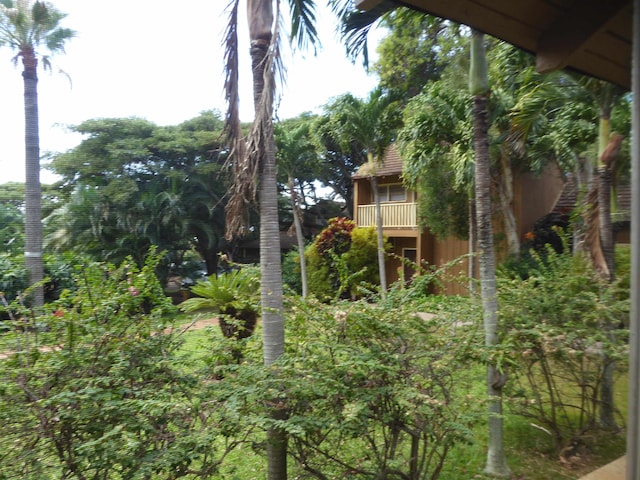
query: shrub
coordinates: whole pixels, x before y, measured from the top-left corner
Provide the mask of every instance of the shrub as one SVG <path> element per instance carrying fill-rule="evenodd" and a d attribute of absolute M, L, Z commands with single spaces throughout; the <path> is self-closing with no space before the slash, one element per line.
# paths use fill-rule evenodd
<path fill-rule="evenodd" d="M 328 224 L 318 235 L 315 240 L 314 244 L 319 254 L 326 255 L 330 252 L 339 256 L 348 251 L 351 244 L 351 233 L 356 226 L 354 221 L 344 217 L 336 217 L 328 220 Z"/>
<path fill-rule="evenodd" d="M 412 309 L 389 305 L 375 305 L 362 301 L 325 305 L 315 300 L 299 300 L 286 305 L 288 337 L 285 353 L 274 368 L 244 366 L 234 371 L 240 384 L 229 403 L 238 407 L 236 417 L 249 418 L 252 423 L 265 429 L 277 425 L 289 434 L 289 453 L 300 477 L 331 478 L 437 478 L 449 451 L 457 442 L 468 441 L 471 427 L 477 418 L 474 399 L 467 394 L 469 387 L 453 375 L 466 368 L 465 353 L 468 344 L 462 334 L 454 339 L 441 319 L 423 320 Z M 274 420 L 269 416 L 269 408 L 280 408 L 281 420 Z"/>
<path fill-rule="evenodd" d="M 234 436 L 240 423 L 235 419 L 224 427 L 224 403 L 214 388 L 204 388 L 199 378 L 185 369 L 179 353 L 180 335 L 165 330 L 167 313 L 174 309 L 163 293 L 154 271 L 160 257 L 151 255 L 142 269 L 137 269 L 130 260 L 119 266 L 89 264 L 76 274 L 77 291 L 65 293 L 60 300 L 48 306 L 51 313 L 46 317 L 55 341 L 55 348 L 40 349 L 30 341 L 24 341 L 22 350 L 0 362 L 0 478 L 18 478 L 29 480 L 48 478 L 129 478 L 212 478 L 222 459 L 235 444 Z M 225 443 L 218 441 L 223 430 L 228 435 Z"/>
<path fill-rule="evenodd" d="M 5 254 L 0 254 L 0 290 L 8 301 L 13 301 L 18 295 L 18 294 L 26 289 L 28 285 L 28 273 L 24 265 L 24 261 L 22 256 L 13 256 Z"/>
<path fill-rule="evenodd" d="M 64 290 L 76 290 L 74 275 L 75 271 L 83 265 L 87 260 L 83 257 L 70 252 L 59 255 L 45 254 L 43 260 L 46 281 L 44 285 L 46 302 L 52 302 L 58 299 Z M 22 254 L 12 256 L 0 253 L 0 290 L 8 301 L 14 301 L 20 293 L 25 291 L 29 285 L 28 273 L 24 265 L 24 258 Z"/>
<path fill-rule="evenodd" d="M 307 279 L 309 291 L 317 298 L 323 301 L 328 301 L 334 298 L 336 295 L 338 284 L 335 273 L 331 271 L 331 263 L 326 260 L 318 251 L 314 244 L 310 244 L 305 251 L 307 263 Z"/>
<path fill-rule="evenodd" d="M 298 250 L 291 250 L 284 255 L 282 266 L 283 283 L 290 288 L 294 292 L 299 295 L 302 293 L 302 287 L 300 263 L 300 254 Z"/>
<path fill-rule="evenodd" d="M 318 298 L 324 301 L 337 298 L 358 298 L 363 296 L 363 285 L 368 292 L 380 283 L 377 254 L 377 240 L 376 231 L 374 227 L 360 228 L 355 228 L 355 224 L 351 220 L 339 218 L 329 220 L 329 226 L 319 234 L 314 242 L 305 250 L 309 290 Z M 392 248 L 389 244 L 385 243 L 386 252 Z"/>
<path fill-rule="evenodd" d="M 628 314 L 628 302 L 619 300 L 616 285 L 610 285 L 599 278 L 586 258 L 580 255 L 560 254 L 549 248 L 544 260 L 534 254 L 535 263 L 524 280 L 517 276 L 499 276 L 499 296 L 502 344 L 500 348 L 505 356 L 501 364 L 506 368 L 509 363 L 513 379 L 507 383 L 506 391 L 511 397 L 511 405 L 517 413 L 535 420 L 539 426 L 550 434 L 553 446 L 558 451 L 572 443 L 582 441 L 584 435 L 598 427 L 599 393 L 603 385 L 605 370 L 612 360 L 620 367 L 626 363 L 625 347 L 628 332 L 624 329 L 610 330 L 610 325 L 621 325 Z"/>
<path fill-rule="evenodd" d="M 198 296 L 186 300 L 180 305 L 181 309 L 187 312 L 192 312 L 204 309 L 209 309 L 215 313 L 220 314 L 219 323 L 223 335 L 228 338 L 245 338 L 251 335 L 255 328 L 260 307 L 259 299 L 260 291 L 260 283 L 259 270 L 255 267 L 247 266 L 240 269 L 218 275 L 211 275 L 205 280 L 198 281 L 191 289 L 192 293 Z"/>

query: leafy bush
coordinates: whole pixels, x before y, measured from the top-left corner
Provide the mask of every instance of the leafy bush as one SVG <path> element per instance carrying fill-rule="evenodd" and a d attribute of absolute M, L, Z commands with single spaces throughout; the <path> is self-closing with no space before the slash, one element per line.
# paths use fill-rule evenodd
<path fill-rule="evenodd" d="M 87 260 L 83 257 L 70 252 L 60 255 L 53 255 L 45 254 L 43 259 L 45 276 L 47 280 L 45 284 L 45 301 L 50 302 L 57 300 L 64 290 L 75 290 L 76 287 L 74 277 L 75 270 Z M 24 265 L 24 258 L 22 254 L 12 256 L 0 253 L 0 290 L 8 301 L 14 301 L 20 293 L 25 291 L 29 285 L 28 273 Z"/>
<path fill-rule="evenodd" d="M 549 248 L 544 260 L 534 254 L 535 263 L 524 280 L 517 276 L 499 276 L 499 295 L 502 343 L 500 355 L 506 355 L 501 364 L 510 369 L 513 379 L 507 383 L 506 390 L 511 396 L 511 405 L 517 413 L 535 420 L 539 426 L 550 434 L 553 446 L 558 451 L 570 444 L 582 441 L 584 435 L 598 427 L 599 394 L 602 387 L 606 368 L 613 361 L 620 367 L 626 363 L 625 351 L 628 332 L 623 328 L 611 330 L 610 326 L 623 324 L 628 315 L 628 302 L 620 299 L 616 285 L 610 285 L 598 278 L 587 259 L 581 255 L 560 254 Z"/>
<path fill-rule="evenodd" d="M 331 263 L 326 260 L 318 251 L 314 244 L 310 244 L 305 251 L 307 266 L 307 279 L 309 291 L 320 300 L 327 301 L 333 299 L 336 295 L 338 283 L 335 273 L 331 271 Z"/>
<path fill-rule="evenodd" d="M 47 321 L 55 338 L 54 348 L 40 349 L 25 331 L 21 350 L 0 362 L 0 477 L 30 480 L 49 478 L 119 478 L 136 479 L 159 478 L 211 478 L 223 458 L 235 445 L 235 436 L 241 423 L 236 419 L 224 426 L 224 403 L 215 388 L 203 388 L 199 378 L 185 370 L 179 354 L 180 336 L 165 330 L 167 313 L 174 308 L 164 295 L 154 272 L 160 257 L 154 254 L 149 257 L 144 267 L 139 269 L 129 260 L 118 267 L 94 264 L 87 265 L 76 275 L 77 291 L 64 294 L 60 300 L 50 305 Z M 229 440 L 225 442 L 219 441 L 223 429 Z"/>
<path fill-rule="evenodd" d="M 328 478 L 437 478 L 451 448 L 458 442 L 469 441 L 471 427 L 477 418 L 476 401 L 467 394 L 468 386 L 453 375 L 467 368 L 465 332 L 453 338 L 447 323 L 438 318 L 426 320 L 417 316 L 413 310 L 359 302 L 341 303 L 331 307 L 313 300 L 295 302 L 287 306 L 288 341 L 285 354 L 274 369 L 256 368 L 250 376 L 246 365 L 242 370 L 244 388 L 238 384 L 236 398 L 230 399 L 230 404 L 239 406 L 236 416 L 248 418 L 262 429 L 277 425 L 289 434 L 289 452 L 301 477 Z M 267 406 L 281 410 L 281 420 L 272 420 Z"/>
<path fill-rule="evenodd" d="M 296 250 L 291 250 L 284 255 L 282 266 L 283 283 L 290 288 L 295 293 L 300 295 L 302 292 L 302 287 L 300 263 L 300 253 Z"/>
<path fill-rule="evenodd" d="M 13 256 L 5 254 L 0 254 L 0 290 L 8 301 L 13 301 L 18 295 L 18 294 L 26 289 L 28 285 L 28 273 L 24 265 L 24 261 L 22 256 Z"/>
<path fill-rule="evenodd" d="M 348 251 L 351 244 L 351 232 L 357 227 L 354 221 L 344 217 L 336 217 L 329 220 L 327 226 L 319 233 L 314 242 L 315 247 L 320 255 L 327 255 L 329 251 L 339 256 Z"/>
<path fill-rule="evenodd" d="M 334 218 L 329 221 L 328 227 L 319 234 L 313 243 L 306 249 L 307 271 L 309 290 L 318 298 L 324 301 L 339 298 L 355 298 L 362 297 L 361 287 L 373 288 L 380 283 L 377 254 L 377 239 L 375 227 L 355 228 L 355 223 L 350 220 L 342 218 Z M 387 243 L 384 248 L 389 251 L 392 247 Z"/>

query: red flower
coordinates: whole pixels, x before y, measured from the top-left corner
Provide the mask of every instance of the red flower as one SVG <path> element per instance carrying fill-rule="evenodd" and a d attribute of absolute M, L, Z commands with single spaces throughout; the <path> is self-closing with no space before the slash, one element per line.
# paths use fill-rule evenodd
<path fill-rule="evenodd" d="M 65 312 L 62 309 L 58 309 L 53 312 L 53 316 L 60 318 L 64 317 Z"/>
<path fill-rule="evenodd" d="M 132 285 L 128 287 L 129 293 L 133 296 L 137 296 L 139 293 L 135 286 Z"/>

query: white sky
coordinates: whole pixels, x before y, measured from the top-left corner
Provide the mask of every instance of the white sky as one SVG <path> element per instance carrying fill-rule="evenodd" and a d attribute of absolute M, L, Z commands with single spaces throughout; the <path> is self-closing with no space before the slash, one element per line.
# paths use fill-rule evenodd
<path fill-rule="evenodd" d="M 156 0 L 112 0 L 106 3 L 83 0 L 51 0 L 57 8 L 68 15 L 61 24 L 76 31 L 78 35 L 67 44 L 66 53 L 54 56 L 52 75 L 39 70 L 40 153 L 64 151 L 77 145 L 82 138 L 66 131 L 65 126 L 78 124 L 87 119 L 113 117 L 143 117 L 159 125 L 175 125 L 196 116 L 202 111 L 214 109 L 224 112 L 222 36 L 226 25 L 226 0 L 182 0 L 178 2 L 164 2 Z M 332 97 L 348 92 L 363 98 L 377 83 L 375 76 L 366 73 L 360 63 L 353 65 L 345 58 L 344 49 L 335 35 L 335 24 L 331 13 L 320 7 L 324 0 L 318 0 L 318 28 L 323 47 L 316 58 L 309 52 L 286 60 L 288 78 L 278 112 L 280 118 L 293 117 L 305 111 L 316 111 Z M 24 120 L 22 68 L 11 63 L 12 51 L 0 47 L 0 184 L 11 181 L 24 181 Z M 252 97 L 247 42 L 241 48 L 241 108 L 243 121 L 252 119 Z M 53 182 L 53 176 L 43 169 L 41 179 L 43 183 Z M 242 43 L 248 35 L 245 26 L 240 33 Z M 63 69 L 71 78 L 72 83 L 57 71 Z M 244 5 L 241 10 L 241 22 L 245 22 Z M 376 45 L 370 45 L 371 53 Z"/>

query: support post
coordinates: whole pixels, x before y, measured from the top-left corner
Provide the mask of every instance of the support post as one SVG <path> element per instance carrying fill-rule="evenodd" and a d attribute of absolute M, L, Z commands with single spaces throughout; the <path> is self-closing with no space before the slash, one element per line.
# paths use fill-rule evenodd
<path fill-rule="evenodd" d="M 626 470 L 626 480 L 640 480 L 640 345 L 640 96 L 640 0 L 634 0 L 633 8 L 632 35 L 633 42 L 632 51 L 631 79 L 633 96 L 631 141 L 632 175 L 631 256 L 631 299 L 630 332 L 629 387 Z"/>

